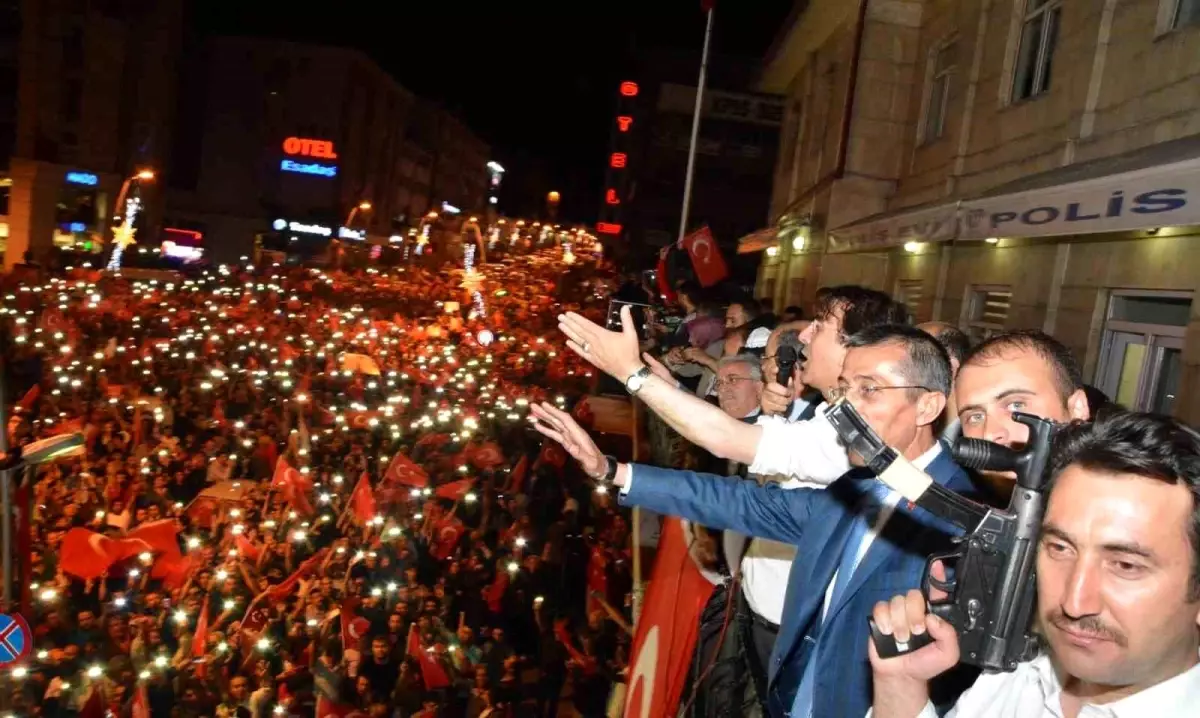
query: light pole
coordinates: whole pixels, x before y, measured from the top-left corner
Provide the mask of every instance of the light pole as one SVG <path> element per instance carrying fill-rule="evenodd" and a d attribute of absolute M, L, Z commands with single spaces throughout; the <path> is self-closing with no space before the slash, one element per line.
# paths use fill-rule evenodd
<path fill-rule="evenodd" d="M 149 181 L 154 179 L 155 173 L 147 168 L 139 171 L 124 181 L 118 195 L 114 208 L 113 217 L 114 222 L 119 216 L 122 220 L 120 225 L 113 227 L 113 242 L 114 246 L 107 267 L 111 271 L 116 271 L 120 269 L 123 252 L 127 246 L 134 243 L 135 230 L 133 226 L 140 203 L 136 198 L 123 208 L 126 196 L 133 181 Z"/>
<path fill-rule="evenodd" d="M 359 211 L 369 211 L 373 208 L 371 202 L 367 201 L 362 201 L 352 208 L 349 213 L 343 226 L 350 228 L 353 221 Z"/>
<path fill-rule="evenodd" d="M 122 217 L 122 206 L 131 184 L 134 180 L 145 181 L 152 181 L 155 177 L 155 172 L 149 169 L 144 169 L 138 171 L 133 175 L 125 179 L 118 193 L 114 207 L 112 220 L 115 221 Z"/>

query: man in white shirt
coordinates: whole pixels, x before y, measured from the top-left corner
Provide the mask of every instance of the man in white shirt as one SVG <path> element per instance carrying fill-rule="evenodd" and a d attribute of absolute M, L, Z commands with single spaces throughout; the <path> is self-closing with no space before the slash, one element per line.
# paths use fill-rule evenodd
<path fill-rule="evenodd" d="M 576 313 L 569 313 L 559 316 L 559 328 L 569 338 L 568 347 L 602 371 L 622 382 L 681 436 L 717 456 L 749 465 L 752 472 L 764 475 L 779 474 L 828 484 L 850 469 L 846 453 L 819 407 L 814 420 L 789 424 L 781 422 L 742 423 L 650 371 L 656 362 L 648 356 L 640 358 L 637 336 L 627 308 L 622 308 L 623 332 L 608 331 Z M 907 308 L 880 292 L 858 286 L 834 287 L 823 293 L 813 321 L 800 336 L 809 353 L 800 370 L 799 381 L 826 395 L 835 390 L 846 352 L 845 338 L 868 328 L 886 324 L 905 323 Z"/>
<path fill-rule="evenodd" d="M 1200 710 L 1200 456 L 1200 434 L 1170 417 L 1121 411 L 1067 429 L 1056 446 L 1052 483 L 1037 552 L 1037 626 L 1045 646 L 1043 654 L 1010 673 L 984 674 L 959 700 L 950 715 L 959 718 L 1170 718 L 1197 715 Z M 927 681 L 954 666 L 959 660 L 958 638 L 952 626 L 926 612 L 925 598 L 916 590 L 876 605 L 872 617 L 881 631 L 903 641 L 926 631 L 935 642 L 910 653 L 885 660 L 870 646 L 874 683 L 874 718 L 933 718 L 937 715 L 928 699 Z"/>

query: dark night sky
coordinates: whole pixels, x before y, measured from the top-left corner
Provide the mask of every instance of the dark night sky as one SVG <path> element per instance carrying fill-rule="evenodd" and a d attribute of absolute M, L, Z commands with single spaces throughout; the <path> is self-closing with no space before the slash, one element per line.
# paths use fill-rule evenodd
<path fill-rule="evenodd" d="M 401 0 L 391 3 L 340 2 L 308 13 L 300 5 L 263 0 L 204 0 L 195 4 L 200 32 L 272 36 L 307 42 L 352 46 L 366 52 L 408 89 L 454 110 L 493 147 L 494 156 L 509 170 L 500 208 L 509 214 L 532 211 L 550 188 L 563 192 L 562 218 L 592 222 L 598 205 L 616 88 L 630 62 L 650 51 L 663 49 L 693 52 L 698 63 L 705 19 L 698 0 L 612 0 L 608 2 L 454 2 L 450 0 Z M 755 60 L 764 54 L 796 0 L 726 0 L 718 3 L 714 25 L 713 52 Z"/>

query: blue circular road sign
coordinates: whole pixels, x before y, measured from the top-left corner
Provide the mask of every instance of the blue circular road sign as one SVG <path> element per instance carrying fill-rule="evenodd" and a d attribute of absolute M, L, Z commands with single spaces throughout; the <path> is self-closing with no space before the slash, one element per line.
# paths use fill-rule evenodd
<path fill-rule="evenodd" d="M 0 614 L 0 666 L 7 665 L 21 660 L 28 656 L 32 648 L 33 636 L 28 624 L 20 614 Z"/>

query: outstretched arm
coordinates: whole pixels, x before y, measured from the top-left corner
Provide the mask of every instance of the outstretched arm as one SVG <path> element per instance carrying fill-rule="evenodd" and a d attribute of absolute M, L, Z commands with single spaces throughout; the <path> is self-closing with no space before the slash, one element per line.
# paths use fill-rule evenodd
<path fill-rule="evenodd" d="M 567 347 L 598 368 L 622 382 L 647 364 L 655 371 L 638 392 L 638 398 L 688 441 L 720 457 L 748 464 L 753 461 L 762 432 L 760 428 L 729 416 L 720 409 L 677 387 L 660 377 L 661 365 L 649 355 L 639 358 L 638 340 L 630 311 L 627 306 L 621 309 L 623 332 L 609 331 L 575 313 L 559 315 L 559 328 L 568 338 Z"/>

